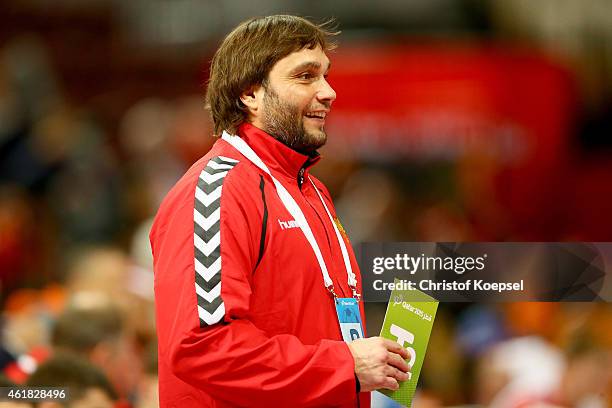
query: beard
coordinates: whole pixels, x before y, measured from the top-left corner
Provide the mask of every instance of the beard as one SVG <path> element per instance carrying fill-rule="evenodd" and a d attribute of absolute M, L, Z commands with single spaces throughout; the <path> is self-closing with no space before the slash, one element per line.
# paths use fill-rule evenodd
<path fill-rule="evenodd" d="M 304 154 L 311 154 L 326 143 L 327 136 L 323 128 L 309 132 L 305 129 L 303 117 L 304 112 L 300 111 L 298 107 L 288 102 L 280 100 L 277 93 L 273 90 L 271 86 L 265 88 L 264 100 L 263 98 L 265 108 L 262 118 L 264 130 L 269 134 L 292 149 Z"/>

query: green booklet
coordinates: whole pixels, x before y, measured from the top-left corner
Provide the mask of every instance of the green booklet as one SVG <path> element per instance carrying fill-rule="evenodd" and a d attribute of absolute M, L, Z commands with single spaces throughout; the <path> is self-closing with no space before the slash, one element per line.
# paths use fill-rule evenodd
<path fill-rule="evenodd" d="M 414 290 L 393 290 L 390 297 L 380 336 L 397 342 L 408 350 L 409 356 L 407 362 L 411 367 L 408 380 L 400 383 L 400 387 L 397 391 L 383 390 L 380 391 L 403 406 L 410 407 L 415 394 L 419 376 L 424 360 L 430 335 L 433 325 L 438 305 L 438 301 L 426 294 L 416 289 Z"/>

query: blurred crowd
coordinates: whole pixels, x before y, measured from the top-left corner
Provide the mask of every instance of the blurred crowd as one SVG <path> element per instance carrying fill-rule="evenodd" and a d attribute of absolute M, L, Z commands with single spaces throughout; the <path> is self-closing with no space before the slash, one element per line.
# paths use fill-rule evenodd
<path fill-rule="evenodd" d="M 57 71 L 44 39 L 29 34 L 12 37 L 0 45 L 0 385 L 70 386 L 72 407 L 123 407 L 146 408 L 158 406 L 152 262 L 148 237 L 151 220 L 164 195 L 193 162 L 206 153 L 214 141 L 201 94 L 188 93 L 157 96 L 149 93 L 121 100 L 112 126 L 95 107 L 99 100 L 86 104 L 67 91 L 65 75 Z M 414 407 L 456 406 L 470 404 L 500 407 L 570 407 L 593 408 L 612 406 L 612 308 L 609 303 L 512 303 L 504 304 L 440 304 Z M 368 160 L 354 156 L 327 154 L 313 172 L 329 186 L 344 226 L 354 244 L 370 241 L 442 241 L 517 240 L 530 236 L 518 234 L 496 198 L 490 169 L 499 165 L 484 157 L 463 157 L 458 163 Z M 370 336 L 380 331 L 385 304 L 366 304 Z M 514 6 L 500 6 L 497 18 L 506 25 L 509 11 L 519 15 L 534 2 L 514 2 Z M 544 240 L 593 239 L 588 233 L 562 230 Z M 600 107 L 601 98 L 589 81 L 589 103 Z M 539 33 L 548 42 L 560 28 L 554 25 Z M 506 32 L 535 30 L 531 25 L 507 26 Z M 610 84 L 607 72 L 598 74 L 599 84 Z M 608 180 L 607 166 L 597 180 Z M 376 395 L 380 407 L 391 403 Z M 604 212 L 611 208 L 603 203 L 598 207 Z M 541 2 L 538 11 L 545 15 L 545 6 Z M 103 105 L 108 109 L 108 94 Z"/>
<path fill-rule="evenodd" d="M 148 236 L 152 216 L 167 191 L 186 169 L 213 144 L 208 119 L 202 108 L 201 97 L 187 96 L 170 101 L 153 98 L 141 100 L 124 113 L 119 128 L 119 137 L 113 140 L 92 117 L 92 112 L 68 102 L 46 57 L 45 49 L 40 42 L 21 38 L 6 45 L 0 54 L 0 234 L 0 281 L 2 312 L 0 323 L 0 371 L 6 384 L 55 386 L 66 385 L 72 389 L 71 400 L 84 400 L 83 407 L 131 406 L 136 407 L 157 407 L 155 320 L 154 316 L 152 259 Z"/>

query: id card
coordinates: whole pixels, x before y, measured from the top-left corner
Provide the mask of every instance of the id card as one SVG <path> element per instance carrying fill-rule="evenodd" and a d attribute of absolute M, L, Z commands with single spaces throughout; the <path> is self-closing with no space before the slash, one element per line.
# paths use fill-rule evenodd
<path fill-rule="evenodd" d="M 357 299 L 353 298 L 336 298 L 335 302 L 338 319 L 343 339 L 346 343 L 350 343 L 353 341 L 364 337 L 359 306 Z"/>

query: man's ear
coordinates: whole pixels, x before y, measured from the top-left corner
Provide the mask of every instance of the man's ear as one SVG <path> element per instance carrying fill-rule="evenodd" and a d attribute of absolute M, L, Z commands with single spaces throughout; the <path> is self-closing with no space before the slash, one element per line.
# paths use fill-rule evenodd
<path fill-rule="evenodd" d="M 250 113 L 258 111 L 259 106 L 254 87 L 253 87 L 248 90 L 244 92 L 240 95 L 240 100 L 246 107 Z"/>
<path fill-rule="evenodd" d="M 263 98 L 263 88 L 260 84 L 252 87 L 248 90 L 244 92 L 240 95 L 240 100 L 247 108 L 249 114 L 256 114 L 260 108 L 261 102 Z"/>

